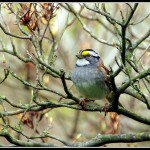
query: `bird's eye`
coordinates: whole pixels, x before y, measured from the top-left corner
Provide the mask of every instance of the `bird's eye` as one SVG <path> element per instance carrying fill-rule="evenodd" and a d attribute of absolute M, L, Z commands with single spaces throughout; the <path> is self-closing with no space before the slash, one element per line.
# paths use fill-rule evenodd
<path fill-rule="evenodd" d="M 91 55 L 88 55 L 88 57 L 91 57 Z"/>
<path fill-rule="evenodd" d="M 92 57 L 90 56 L 92 55 L 88 54 L 84 57 Z"/>

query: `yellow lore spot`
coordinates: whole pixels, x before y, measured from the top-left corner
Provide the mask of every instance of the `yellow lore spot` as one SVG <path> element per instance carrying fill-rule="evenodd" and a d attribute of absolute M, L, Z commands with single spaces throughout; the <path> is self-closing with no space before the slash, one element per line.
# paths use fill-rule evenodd
<path fill-rule="evenodd" d="M 82 54 L 84 56 L 89 55 L 89 52 L 87 51 L 83 51 Z"/>

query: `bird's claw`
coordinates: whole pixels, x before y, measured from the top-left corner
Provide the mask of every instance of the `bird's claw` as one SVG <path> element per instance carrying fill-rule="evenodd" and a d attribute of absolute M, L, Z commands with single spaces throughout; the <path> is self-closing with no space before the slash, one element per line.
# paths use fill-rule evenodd
<path fill-rule="evenodd" d="M 105 105 L 102 110 L 105 112 L 105 117 L 107 115 L 108 111 L 108 103 L 105 103 Z"/>
<path fill-rule="evenodd" d="M 94 102 L 95 101 L 90 99 L 84 98 L 85 99 L 81 98 L 79 102 L 79 104 L 83 109 L 85 106 L 87 101 L 88 102 L 92 102 L 90 101 Z"/>

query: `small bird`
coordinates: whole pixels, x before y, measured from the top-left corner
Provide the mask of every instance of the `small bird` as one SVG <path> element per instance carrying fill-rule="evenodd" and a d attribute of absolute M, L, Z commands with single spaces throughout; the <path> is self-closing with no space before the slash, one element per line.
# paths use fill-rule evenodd
<path fill-rule="evenodd" d="M 109 93 L 111 89 L 110 82 L 110 77 L 108 68 L 104 66 L 104 64 L 102 60 L 98 54 L 94 50 L 90 49 L 86 49 L 84 50 L 80 50 L 78 54 L 76 55 L 77 59 L 76 63 L 71 75 L 71 79 L 77 89 L 81 95 L 82 96 L 86 99 L 89 100 L 98 100 L 106 98 L 106 97 Z"/>

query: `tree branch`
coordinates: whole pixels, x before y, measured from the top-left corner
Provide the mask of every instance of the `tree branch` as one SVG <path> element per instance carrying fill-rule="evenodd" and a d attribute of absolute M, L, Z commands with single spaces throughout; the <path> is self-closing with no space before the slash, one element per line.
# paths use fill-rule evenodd
<path fill-rule="evenodd" d="M 32 147 L 57 147 L 59 146 L 54 144 L 48 143 L 44 143 L 36 142 L 32 140 L 29 140 L 26 142 L 19 140 L 18 140 L 12 136 L 11 136 L 9 131 L 6 129 L 4 129 L 0 131 L 0 136 L 2 136 L 6 138 L 9 142 L 15 144 L 17 146 Z"/>
<path fill-rule="evenodd" d="M 145 141 L 150 141 L 150 132 L 146 132 L 144 133 L 128 134 L 123 134 L 109 135 L 105 135 L 99 134 L 94 138 L 88 141 L 84 142 L 77 143 L 70 146 L 77 147 L 88 147 L 101 146 L 105 144 L 112 143 L 120 143 L 118 142 L 125 143 L 131 143 Z"/>
<path fill-rule="evenodd" d="M 149 75 L 150 75 L 150 68 L 142 72 L 131 80 L 130 82 L 130 80 L 124 84 L 120 87 L 118 89 L 119 93 L 121 93 L 132 84 L 136 82 L 136 81 L 145 77 Z"/>

